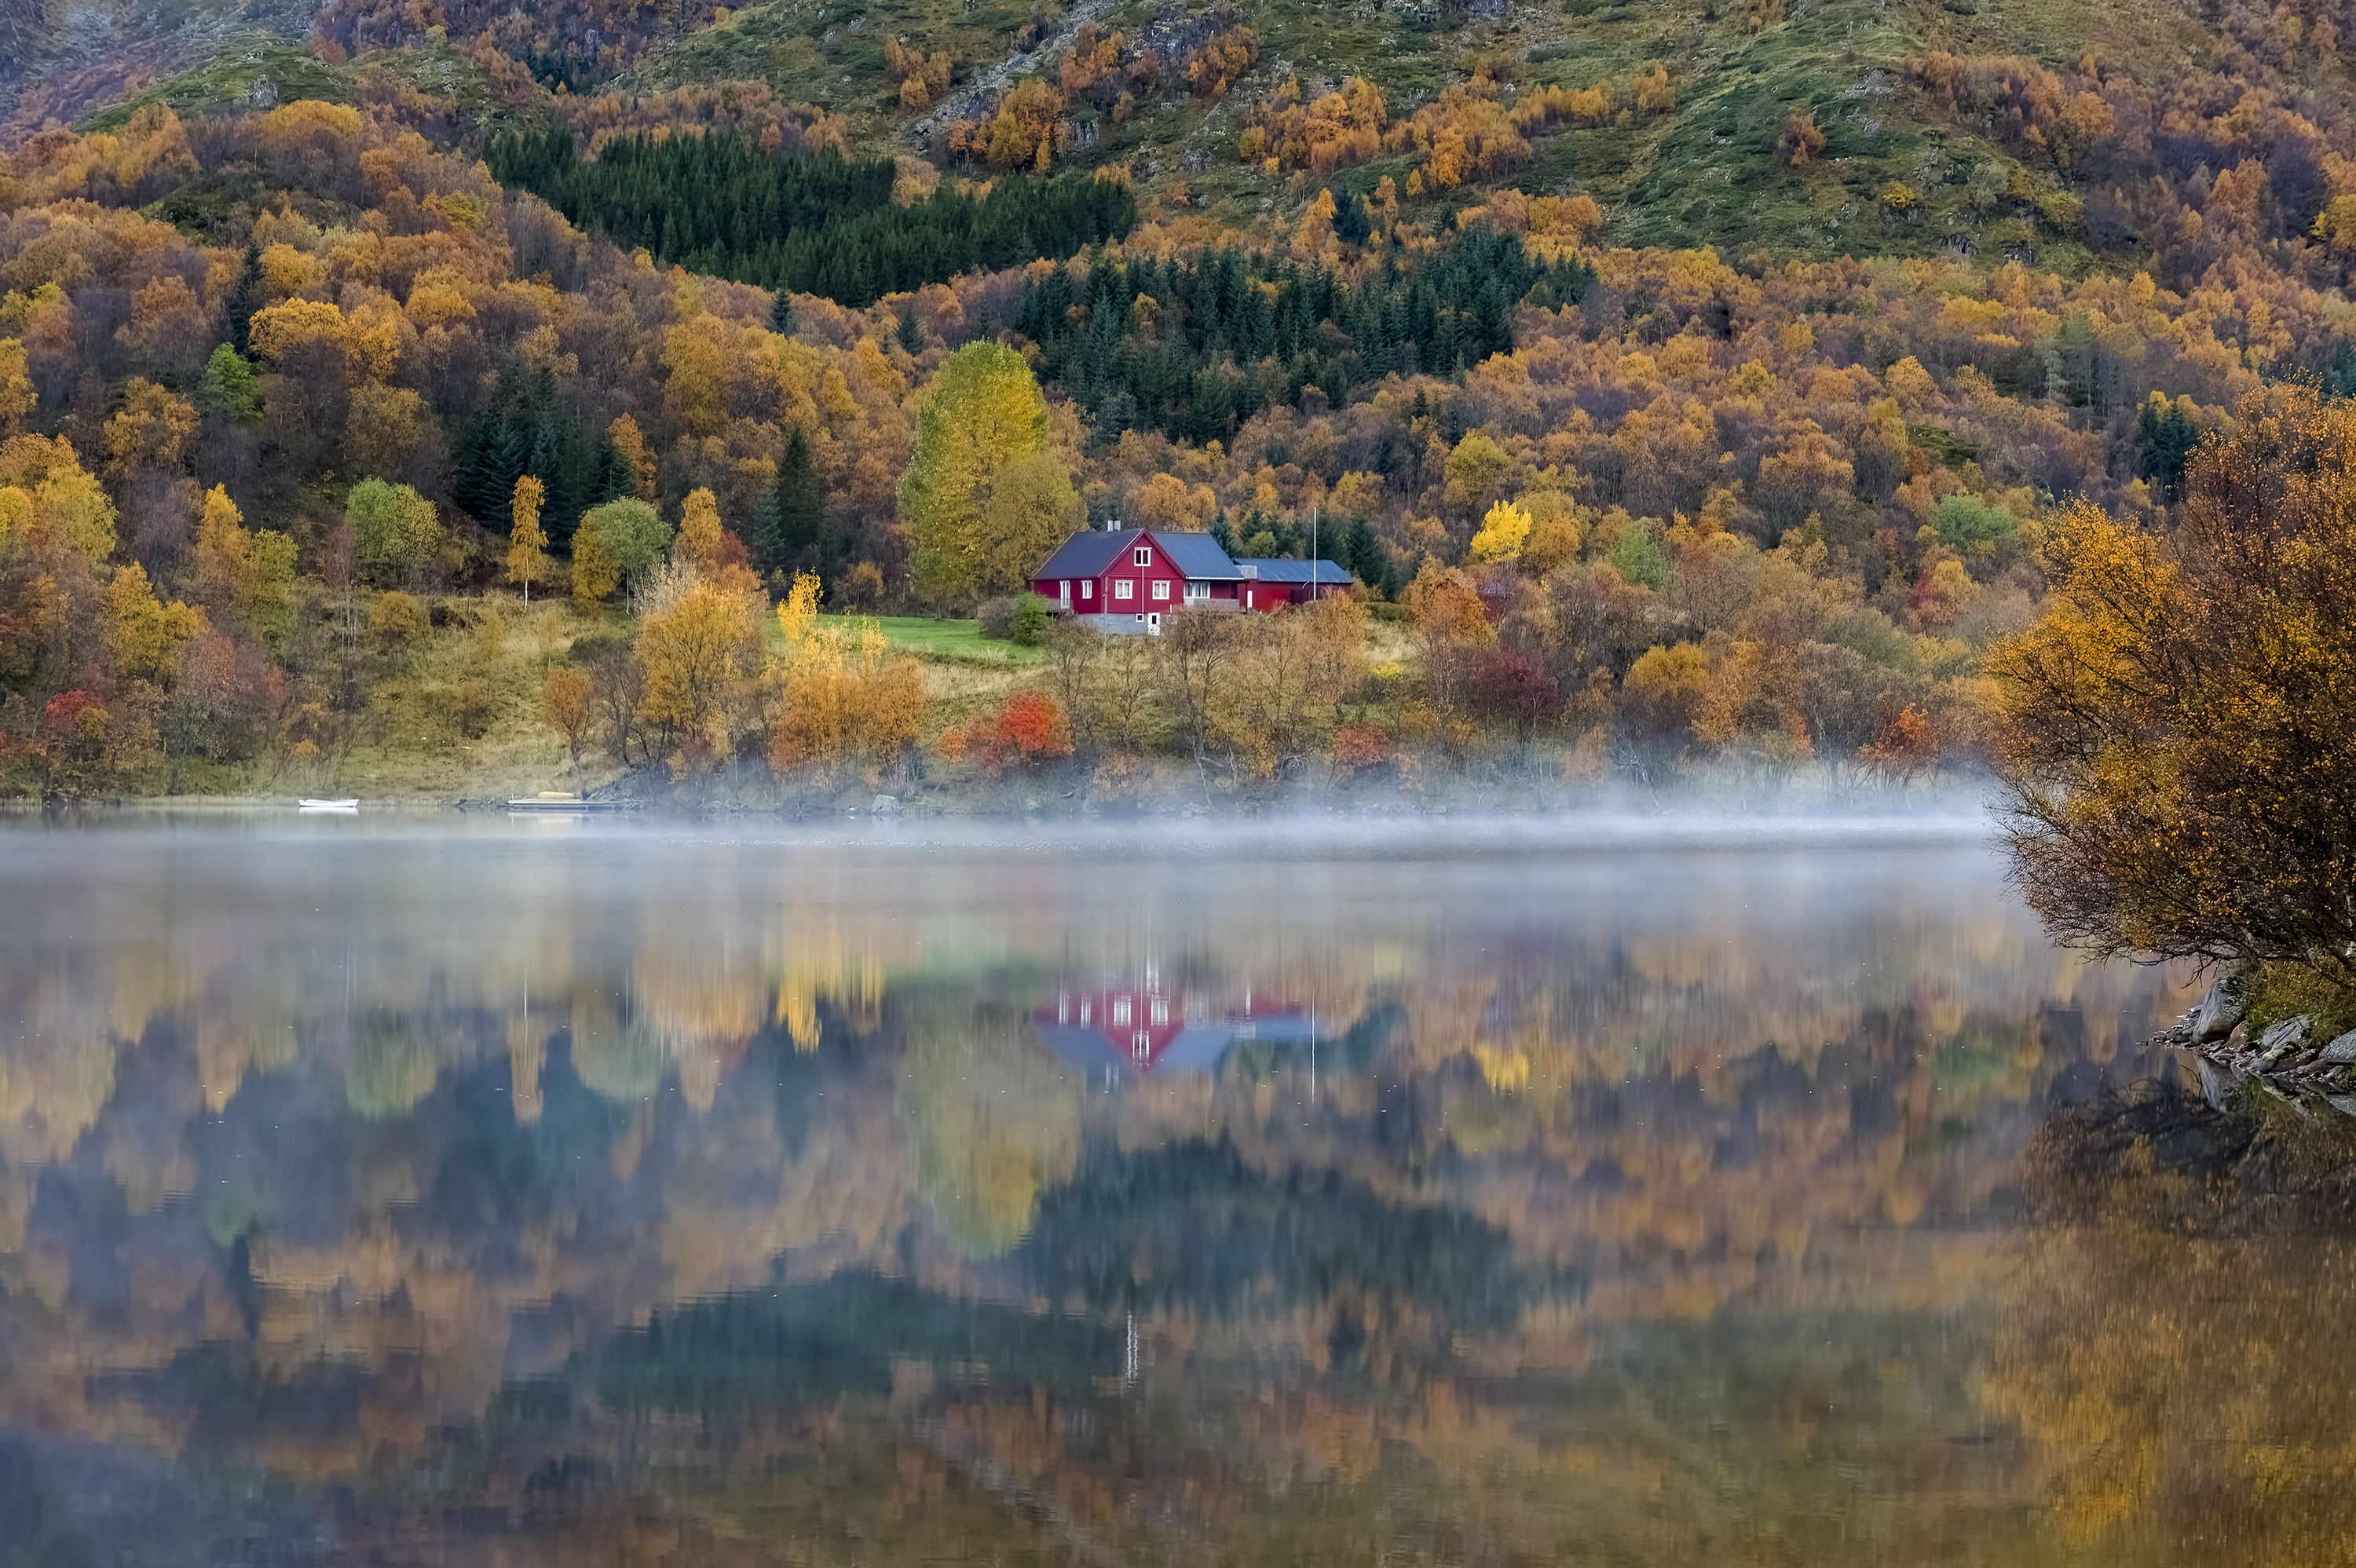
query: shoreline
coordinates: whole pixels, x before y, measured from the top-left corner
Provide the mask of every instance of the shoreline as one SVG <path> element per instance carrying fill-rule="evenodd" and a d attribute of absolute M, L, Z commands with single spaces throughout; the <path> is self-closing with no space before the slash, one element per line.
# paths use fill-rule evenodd
<path fill-rule="evenodd" d="M 2171 1028 L 2141 1042 L 2141 1051 L 2180 1050 L 2194 1058 L 2204 1095 L 2212 1107 L 2223 1111 L 2234 1083 L 2247 1083 L 2299 1108 L 2299 1101 L 2321 1100 L 2343 1115 L 2356 1119 L 2356 1062 L 2329 1059 L 2332 1042 L 2308 1041 L 2302 1037 L 2276 1047 L 2251 1043 L 2241 1028 L 2224 1040 L 2196 1040 L 2197 1008 Z"/>
<path fill-rule="evenodd" d="M 541 807 L 553 816 L 576 798 L 598 813 L 648 820 L 773 816 L 797 821 L 829 818 L 1166 820 L 1249 819 L 1280 816 L 1382 819 L 1474 816 L 1545 818 L 1617 815 L 1655 817 L 1729 816 L 1794 822 L 1826 817 L 1906 820 L 1924 816 L 1992 822 L 1999 814 L 1992 781 L 1971 772 L 1900 782 L 1813 770 L 1778 775 L 1733 769 L 1697 773 L 1657 785 L 1616 777 L 1575 775 L 1544 765 L 1464 773 L 1455 778 L 1339 775 L 1316 770 L 1283 782 L 1230 778 L 1175 764 L 1108 782 L 1087 765 L 990 773 L 961 768 L 891 784 L 798 784 L 761 776 L 714 776 L 677 784 L 649 770 L 606 778 L 577 795 L 530 784 L 497 790 L 356 790 L 348 785 L 240 793 L 0 795 L 0 816 L 292 811 L 302 799 L 354 800 L 362 814 L 502 812 L 552 792 L 565 797 Z"/>
<path fill-rule="evenodd" d="M 1909 828 L 1931 837 L 1990 830 L 1997 818 L 1984 797 L 1972 791 L 1860 791 L 1763 799 L 1701 790 L 1654 795 L 1643 792 L 1591 791 L 1569 798 L 1539 798 L 1531 791 L 1466 790 L 1436 799 L 1394 792 L 1275 791 L 1243 798 L 1176 792 L 1148 797 L 1076 798 L 1072 792 L 1005 790 L 936 791 L 907 798 L 862 791 L 860 799 L 819 802 L 649 798 L 593 793 L 586 811 L 530 797 L 393 795 L 319 797 L 276 795 L 0 798 L 0 818 L 295 815 L 304 798 L 355 799 L 350 814 L 376 817 L 518 816 L 654 823 L 773 818 L 789 823 L 871 821 L 1124 824 L 1302 821 L 1493 820 L 1523 823 L 1634 821 L 1805 828 L 1811 825 Z"/>

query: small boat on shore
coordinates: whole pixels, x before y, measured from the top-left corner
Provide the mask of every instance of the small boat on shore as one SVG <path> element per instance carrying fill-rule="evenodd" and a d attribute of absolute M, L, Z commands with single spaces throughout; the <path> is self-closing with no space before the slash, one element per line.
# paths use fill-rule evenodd
<path fill-rule="evenodd" d="M 359 804 L 358 798 L 297 798 L 298 811 L 307 813 L 357 814 Z"/>
<path fill-rule="evenodd" d="M 562 792 L 542 792 L 533 796 L 509 799 L 507 805 L 511 812 L 541 814 L 570 814 L 607 812 L 620 810 L 623 803 L 614 800 L 594 800 Z"/>

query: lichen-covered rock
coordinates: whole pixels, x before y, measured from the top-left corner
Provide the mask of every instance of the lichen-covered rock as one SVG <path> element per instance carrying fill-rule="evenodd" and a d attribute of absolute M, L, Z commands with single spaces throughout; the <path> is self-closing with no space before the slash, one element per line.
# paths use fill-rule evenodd
<path fill-rule="evenodd" d="M 2320 1059 L 2323 1062 L 2338 1065 L 2356 1063 L 2356 1030 L 2350 1030 L 2329 1042 L 2320 1052 Z"/>
<path fill-rule="evenodd" d="M 2243 1019 L 2246 1011 L 2246 1005 L 2240 996 L 2240 976 L 2225 973 L 2214 981 L 2193 1016 L 2192 1024 L 2193 1038 L 2196 1043 L 2205 1043 L 2225 1038 Z"/>
<path fill-rule="evenodd" d="M 2260 1037 L 2259 1043 L 2261 1050 L 2270 1052 L 2287 1050 L 2305 1039 L 2311 1026 L 2311 1018 L 2306 1014 L 2276 1021 L 2266 1028 Z"/>

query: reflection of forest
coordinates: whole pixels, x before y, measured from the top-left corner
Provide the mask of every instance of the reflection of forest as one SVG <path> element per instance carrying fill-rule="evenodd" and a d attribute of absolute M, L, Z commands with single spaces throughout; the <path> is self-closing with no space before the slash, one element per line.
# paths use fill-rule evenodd
<path fill-rule="evenodd" d="M 2176 998 L 2155 976 L 2086 969 L 2051 955 L 1976 855 L 1157 863 L 1108 888 L 1089 858 L 807 849 L 767 859 L 717 843 L 617 844 L 594 859 L 514 846 L 383 841 L 317 850 L 61 837 L 26 840 L 0 895 L 0 1485 L 69 1534 L 101 1528 L 62 1499 L 102 1475 L 205 1541 L 305 1520 L 400 1557 L 455 1534 L 486 1561 L 564 1561 L 573 1541 L 635 1561 L 689 1547 L 710 1561 L 1128 1560 L 1157 1541 L 1249 1561 L 1422 1558 L 1820 1561 L 1976 1540 L 1946 1561 L 2013 1561 L 2037 1530 L 2039 1417 L 1992 1415 L 1974 1381 L 1997 1339 L 2004 1238 L 1983 1222 L 2042 1103 Z M 1046 1049 L 1033 1013 L 1109 979 L 1151 993 L 1282 996 L 1323 1020 L 1315 1039 L 1237 1040 L 1206 1070 L 1107 1087 Z"/>

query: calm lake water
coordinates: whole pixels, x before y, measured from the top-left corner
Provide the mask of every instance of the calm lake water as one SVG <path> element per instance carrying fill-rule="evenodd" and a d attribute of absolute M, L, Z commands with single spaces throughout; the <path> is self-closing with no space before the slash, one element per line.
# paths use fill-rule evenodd
<path fill-rule="evenodd" d="M 2329 1339 L 2356 1300 L 2343 1244 L 2233 1243 L 2100 1221 L 2058 1229 L 2020 1221 L 2024 1145 L 2056 1106 L 2149 1072 L 2131 1048 L 2187 1005 L 2187 975 L 2088 965 L 2051 949 L 2004 884 L 1982 823 L 1274 828 L 797 832 L 776 824 L 637 833 L 601 824 L 401 825 L 366 817 L 0 832 L 0 1560 L 80 1563 L 1981 1563 L 2340 1561 L 2356 1519 L 2356 1390 Z"/>

